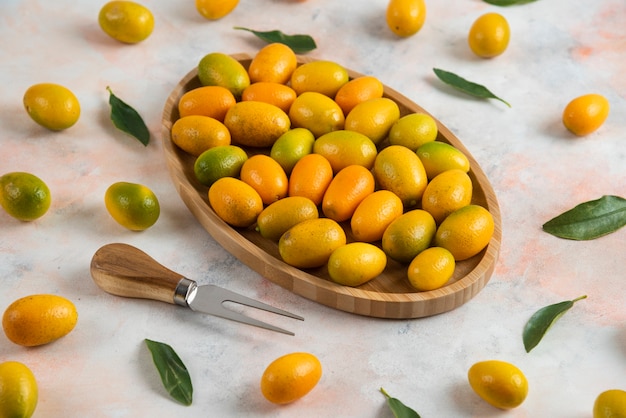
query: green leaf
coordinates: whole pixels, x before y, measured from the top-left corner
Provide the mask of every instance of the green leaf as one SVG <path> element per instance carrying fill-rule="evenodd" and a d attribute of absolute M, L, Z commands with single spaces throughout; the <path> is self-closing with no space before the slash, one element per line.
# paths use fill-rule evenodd
<path fill-rule="evenodd" d="M 525 349 L 527 353 L 537 346 L 551 326 L 578 301 L 586 298 L 588 296 L 585 295 L 570 301 L 565 301 L 547 306 L 539 310 L 533 314 L 526 324 L 523 331 L 523 341 Z"/>
<path fill-rule="evenodd" d="M 295 53 L 299 54 L 308 52 L 317 48 L 317 46 L 314 40 L 311 36 L 303 34 L 287 35 L 278 30 L 268 31 L 263 32 L 241 27 L 233 27 L 237 30 L 243 30 L 251 32 L 259 38 L 269 43 L 281 43 L 290 47 Z"/>
<path fill-rule="evenodd" d="M 605 195 L 599 199 L 585 202 L 580 204 L 545 223 L 542 227 L 544 231 L 561 238 L 576 240 L 591 240 L 616 231 L 626 225 L 626 199 L 617 196 Z"/>
<path fill-rule="evenodd" d="M 163 384 L 165 388 L 172 397 L 181 403 L 188 406 L 192 403 L 193 388 L 189 373 L 181 360 L 172 347 L 167 344 L 146 339 L 144 339 L 152 355 L 154 363 L 160 375 Z"/>
<path fill-rule="evenodd" d="M 501 101 L 509 107 L 512 107 L 508 102 L 496 96 L 484 86 L 469 81 L 453 73 L 435 68 L 433 70 L 439 79 L 445 83 L 475 97 L 489 99 L 495 99 Z"/>
<path fill-rule="evenodd" d="M 110 94 L 109 99 L 109 103 L 111 107 L 111 112 L 110 117 L 115 126 L 122 131 L 127 133 L 139 140 L 144 146 L 148 145 L 150 138 L 150 133 L 142 118 L 137 112 L 137 111 L 116 96 L 115 96 L 110 87 L 106 87 Z"/>
<path fill-rule="evenodd" d="M 386 397 L 388 405 L 391 410 L 396 418 L 420 418 L 419 414 L 412 409 L 403 404 L 400 400 L 390 397 L 386 391 L 381 387 L 380 390 L 382 394 Z"/>
<path fill-rule="evenodd" d="M 482 0 L 487 3 L 498 6 L 504 6 L 519 5 L 529 3 L 536 1 L 537 0 Z"/>

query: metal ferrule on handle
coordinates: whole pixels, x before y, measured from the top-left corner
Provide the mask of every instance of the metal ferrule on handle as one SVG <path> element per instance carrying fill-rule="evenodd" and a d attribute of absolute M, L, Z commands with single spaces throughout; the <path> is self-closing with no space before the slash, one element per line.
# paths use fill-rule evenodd
<path fill-rule="evenodd" d="M 183 277 L 178 283 L 174 291 L 173 299 L 175 304 L 185 307 L 189 307 L 189 303 L 194 297 L 196 293 L 198 287 L 196 282 L 192 280 Z"/>

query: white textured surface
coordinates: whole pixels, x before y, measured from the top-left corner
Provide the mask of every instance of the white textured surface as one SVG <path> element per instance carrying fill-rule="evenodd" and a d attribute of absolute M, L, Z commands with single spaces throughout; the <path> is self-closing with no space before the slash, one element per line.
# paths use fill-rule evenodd
<path fill-rule="evenodd" d="M 41 177 L 51 188 L 54 200 L 48 215 L 33 223 L 21 223 L 0 212 L 0 307 L 3 311 L 14 299 L 33 293 L 58 293 L 76 302 L 80 322 L 70 335 L 48 346 L 25 349 L 0 336 L 0 361 L 17 360 L 30 365 L 40 384 L 40 400 L 34 417 L 265 417 L 392 417 L 379 390 L 381 386 L 426 417 L 590 417 L 594 398 L 605 389 L 626 387 L 626 230 L 589 242 L 562 241 L 541 231 L 542 223 L 579 203 L 608 194 L 626 195 L 626 25 L 626 5 L 623 0 L 553 0 L 500 9 L 477 0 L 429 1 L 426 26 L 414 38 L 398 39 L 387 29 L 384 18 L 386 1 L 342 0 L 243 0 L 232 14 L 217 22 L 202 20 L 191 1 L 144 0 L 157 19 L 154 33 L 143 43 L 131 46 L 114 42 L 99 29 L 96 16 L 104 1 L 67 1 L 3 0 L 0 4 L 0 172 L 29 171 Z M 302 299 L 258 276 L 218 246 L 189 213 L 175 191 L 164 163 L 159 121 L 165 100 L 175 85 L 207 52 L 254 53 L 265 44 L 235 26 L 313 35 L 319 46 L 309 56 L 333 60 L 357 71 L 375 76 L 433 113 L 465 143 L 493 183 L 502 210 L 503 246 L 495 273 L 487 287 L 466 305 L 440 316 L 415 320 L 381 320 L 351 315 Z M 98 289 L 89 276 L 89 261 L 97 248 L 113 241 L 136 245 L 172 269 L 202 283 L 214 283 L 305 316 L 305 323 L 267 316 L 260 317 L 297 332 L 295 338 L 200 315 L 161 303 L 114 298 Z M 320 358 L 325 372 L 317 388 L 298 402 L 282 407 L 269 404 L 257 386 L 264 368 L 276 357 L 292 351 L 309 351 Z M 530 383 L 529 397 L 522 406 L 505 414 L 481 401 L 467 385 L 466 370 L 475 362 L 492 358 L 512 362 L 524 371 Z M 48 132 L 30 121 L 20 102 L 26 89 L 39 81 L 60 83 L 75 91 L 83 110 L 79 124 L 61 133 Z M 114 181 L 142 182 L 154 190 L 162 205 L 162 216 L 154 227 L 139 234 L 124 230 L 109 217 L 103 203 L 104 190 Z M 195 389 L 193 406 L 184 407 L 167 398 L 143 342 L 144 337 L 170 343 L 190 369 Z M 465 42 L 472 20 L 487 11 L 498 11 L 507 18 L 513 31 L 509 48 L 502 56 L 487 61 L 473 57 Z M 599 131 L 585 138 L 573 138 L 560 122 L 563 107 L 574 97 L 591 92 L 603 94 L 613 105 L 608 120 Z M 584 294 L 589 296 L 563 317 L 534 351 L 526 354 L 521 340 L 522 326 L 537 308 Z M 116 130 L 109 121 L 106 85 L 142 113 L 154 137 L 147 148 Z M 452 90 L 435 79 L 432 67 L 445 69 L 484 85 L 513 105 L 510 109 L 499 102 L 474 100 Z"/>

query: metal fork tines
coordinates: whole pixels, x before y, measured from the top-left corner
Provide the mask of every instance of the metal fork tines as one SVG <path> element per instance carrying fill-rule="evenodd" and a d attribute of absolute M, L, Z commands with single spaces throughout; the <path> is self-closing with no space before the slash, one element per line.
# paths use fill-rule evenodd
<path fill-rule="evenodd" d="M 247 316 L 223 306 L 226 302 L 230 302 L 254 308 L 299 320 L 305 320 L 301 316 L 288 312 L 256 300 L 214 285 L 207 285 L 197 286 L 194 281 L 190 280 L 188 284 L 190 287 L 186 292 L 186 305 L 192 310 L 266 329 L 290 335 L 295 335 L 292 332 Z"/>

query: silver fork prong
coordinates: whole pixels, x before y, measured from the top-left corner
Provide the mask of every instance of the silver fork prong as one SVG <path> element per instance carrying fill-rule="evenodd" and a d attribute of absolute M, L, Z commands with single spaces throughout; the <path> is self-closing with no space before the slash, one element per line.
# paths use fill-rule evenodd
<path fill-rule="evenodd" d="M 194 310 L 227 319 L 291 335 L 295 335 L 291 332 L 283 329 L 236 312 L 223 306 L 225 302 L 231 302 L 266 311 L 299 320 L 305 320 L 301 316 L 291 313 L 256 300 L 214 285 L 203 285 L 197 287 L 194 295 L 187 302 L 189 307 Z"/>
<path fill-rule="evenodd" d="M 264 303 L 259 301 L 214 285 L 208 285 L 214 288 L 210 291 L 223 302 L 227 302 L 227 301 L 244 305 L 273 313 L 292 318 L 300 320 L 304 320 L 304 318 L 298 315 L 289 312 Z"/>
<path fill-rule="evenodd" d="M 221 306 L 221 307 L 214 310 L 211 314 L 218 317 L 262 328 L 269 330 L 278 332 L 292 336 L 296 335 L 292 332 L 244 315 Z"/>

